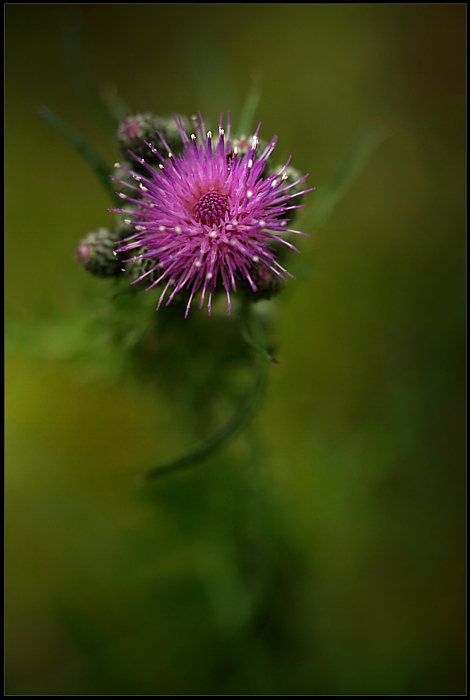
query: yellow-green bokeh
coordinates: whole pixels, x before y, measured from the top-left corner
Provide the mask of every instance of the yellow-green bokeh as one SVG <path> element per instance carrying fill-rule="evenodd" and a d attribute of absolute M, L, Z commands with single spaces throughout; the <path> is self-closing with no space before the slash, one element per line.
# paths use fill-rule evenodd
<path fill-rule="evenodd" d="M 84 134 L 111 164 L 116 158 L 113 141 L 73 87 L 60 28 L 76 14 L 83 19 L 89 60 L 95 85 L 118 91 L 135 110 L 189 114 L 200 109 L 213 119 L 229 109 L 236 120 L 254 75 L 262 77 L 263 93 L 258 115 L 265 138 L 277 133 L 279 151 L 305 172 L 320 194 L 352 141 L 365 128 L 382 123 L 390 132 L 327 224 L 303 242 L 296 283 L 290 281 L 275 327 L 280 364 L 271 368 L 268 394 L 255 422 L 265 453 L 254 474 L 233 474 L 227 464 L 252 453 L 251 436 L 241 437 L 206 465 L 166 482 L 152 502 L 135 493 L 135 465 L 150 465 L 180 451 L 184 427 L 164 397 L 130 383 L 118 384 L 61 358 L 59 337 L 46 359 L 33 352 L 6 352 L 6 665 L 8 694 L 462 694 L 465 690 L 465 498 L 465 5 L 220 4 L 6 5 L 6 229 L 5 262 L 7 318 L 32 329 L 48 318 L 75 318 L 98 295 L 110 295 L 107 283 L 87 278 L 74 259 L 76 243 L 87 232 L 110 222 L 107 198 L 94 174 L 66 140 L 37 116 L 37 105 L 46 104 Z M 265 537 L 272 526 L 279 575 L 266 600 L 263 620 L 244 627 L 249 607 L 235 569 L 229 524 L 250 514 L 245 492 L 253 477 L 263 493 Z"/>

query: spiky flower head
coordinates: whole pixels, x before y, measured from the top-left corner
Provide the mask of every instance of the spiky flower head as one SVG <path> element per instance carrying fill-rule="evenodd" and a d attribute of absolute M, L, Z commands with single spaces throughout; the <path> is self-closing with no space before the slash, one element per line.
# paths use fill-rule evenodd
<path fill-rule="evenodd" d="M 286 172 L 291 159 L 277 172 L 263 176 L 266 164 L 276 145 L 277 136 L 259 153 L 259 125 L 251 139 L 249 147 L 240 153 L 230 140 L 230 118 L 225 132 L 221 115 L 217 139 L 207 132 L 201 115 L 194 122 L 195 132 L 189 136 L 180 120 L 176 120 L 183 146 L 182 152 L 175 155 L 161 133 L 157 134 L 167 150 L 166 156 L 159 153 L 151 143 L 146 143 L 153 157 L 159 158 L 158 166 L 149 163 L 141 155 L 133 154 L 139 166 L 139 172 L 129 171 L 135 181 L 133 195 L 121 191 L 118 195 L 130 205 L 128 209 L 114 209 L 119 213 L 129 213 L 127 223 L 133 227 L 133 232 L 117 249 L 125 264 L 149 258 L 155 263 L 133 282 L 138 282 L 147 277 L 151 282 L 148 290 L 160 284 L 165 285 L 157 304 L 157 310 L 167 295 L 167 306 L 181 290 L 188 294 L 185 317 L 189 311 L 194 295 L 200 291 L 200 308 L 206 300 L 209 314 L 214 293 L 217 289 L 225 290 L 230 314 L 232 292 L 237 291 L 237 281 L 247 281 L 252 291 L 256 293 L 260 272 L 265 270 L 283 280 L 292 275 L 277 260 L 275 244 L 280 243 L 299 252 L 285 237 L 287 233 L 308 235 L 289 227 L 292 211 L 299 208 L 295 198 L 309 191 L 298 186 L 308 175 L 289 183 Z M 126 181 L 116 180 L 127 188 Z"/>

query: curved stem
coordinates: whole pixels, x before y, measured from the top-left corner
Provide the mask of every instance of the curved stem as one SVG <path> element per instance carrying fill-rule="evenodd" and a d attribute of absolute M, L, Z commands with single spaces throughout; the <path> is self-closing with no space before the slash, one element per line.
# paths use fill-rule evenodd
<path fill-rule="evenodd" d="M 225 425 L 193 449 L 179 457 L 150 469 L 144 475 L 144 481 L 148 482 L 157 477 L 193 466 L 198 462 L 220 448 L 238 431 L 242 428 L 253 415 L 263 393 L 267 377 L 267 364 L 265 360 L 258 360 L 257 369 L 253 383 L 249 388 L 235 413 Z"/>
<path fill-rule="evenodd" d="M 251 304 L 249 301 L 245 300 L 242 310 L 240 322 L 241 324 L 241 331 L 242 337 L 246 343 L 258 353 L 262 357 L 267 361 L 275 364 L 279 364 L 279 362 L 274 356 L 267 346 L 266 335 L 259 318 L 255 330 L 253 327 L 253 319 L 254 315 L 251 310 Z"/>

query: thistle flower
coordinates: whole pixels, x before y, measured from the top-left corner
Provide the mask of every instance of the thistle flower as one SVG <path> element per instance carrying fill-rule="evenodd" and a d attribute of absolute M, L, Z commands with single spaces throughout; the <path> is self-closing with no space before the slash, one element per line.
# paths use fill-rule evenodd
<path fill-rule="evenodd" d="M 162 134 L 157 134 L 167 151 L 167 156 L 162 155 L 150 142 L 146 142 L 154 164 L 149 163 L 140 155 L 131 152 L 138 164 L 138 172 L 127 170 L 137 184 L 131 186 L 133 194 L 118 192 L 119 196 L 130 205 L 129 209 L 112 209 L 118 213 L 130 214 L 126 222 L 134 228 L 133 234 L 121 242 L 116 252 L 128 263 L 149 258 L 154 261 L 154 265 L 133 281 L 138 282 L 147 277 L 151 282 L 148 290 L 160 284 L 165 284 L 157 305 L 157 310 L 170 290 L 166 305 L 170 303 L 179 292 L 185 290 L 189 296 L 185 313 L 187 317 L 194 295 L 200 291 L 200 308 L 206 300 L 210 315 L 213 294 L 218 289 L 225 290 L 229 314 L 231 307 L 231 292 L 237 291 L 237 281 L 247 281 L 252 291 L 257 292 L 256 281 L 263 270 L 283 280 L 292 276 L 279 262 L 274 244 L 279 243 L 299 252 L 285 237 L 286 233 L 309 235 L 288 227 L 293 211 L 300 208 L 295 199 L 311 190 L 300 187 L 307 174 L 290 183 L 287 172 L 291 159 L 277 172 L 263 176 L 266 164 L 276 145 L 277 136 L 259 153 L 259 125 L 251 139 L 249 147 L 240 153 L 230 140 L 230 118 L 225 133 L 221 114 L 217 139 L 206 129 L 201 114 L 198 120 L 194 120 L 195 133 L 188 135 L 180 119 L 175 119 L 184 149 L 175 156 Z M 128 189 L 126 181 L 115 180 Z"/>

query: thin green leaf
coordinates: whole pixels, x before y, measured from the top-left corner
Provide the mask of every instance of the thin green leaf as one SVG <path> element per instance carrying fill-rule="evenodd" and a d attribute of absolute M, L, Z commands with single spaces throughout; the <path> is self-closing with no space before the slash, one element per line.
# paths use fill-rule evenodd
<path fill-rule="evenodd" d="M 261 99 L 262 91 L 262 86 L 260 78 L 254 79 L 250 90 L 245 101 L 241 114 L 239 122 L 239 134 L 249 134 L 253 127 L 253 123 L 255 115 Z"/>
<path fill-rule="evenodd" d="M 114 134 L 116 123 L 116 117 L 107 102 L 103 100 L 95 85 L 92 75 L 85 46 L 83 20 L 74 6 L 68 8 L 61 21 L 61 29 L 63 49 L 71 78 L 78 95 L 96 119 L 109 133 Z"/>
<path fill-rule="evenodd" d="M 351 145 L 333 176 L 328 184 L 318 189 L 315 197 L 315 201 L 309 208 L 305 210 L 299 221 L 299 226 L 306 229 L 316 226 L 324 226 L 331 217 L 336 207 L 359 177 L 377 149 L 390 134 L 389 130 L 382 126 L 373 126 L 360 133 Z"/>
<path fill-rule="evenodd" d="M 38 109 L 38 114 L 66 137 L 83 157 L 99 179 L 106 192 L 115 204 L 117 198 L 110 176 L 111 169 L 100 156 L 88 143 L 85 139 L 62 119 L 48 108 L 41 105 Z"/>
<path fill-rule="evenodd" d="M 101 91 L 101 97 L 109 112 L 114 118 L 117 123 L 132 113 L 132 109 L 118 93 L 117 88 L 114 84 L 108 83 Z"/>

